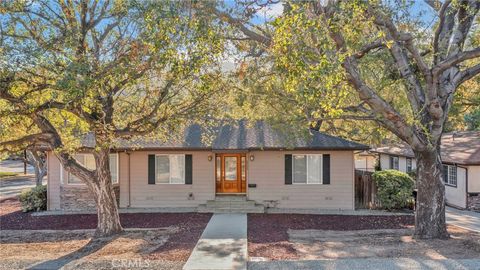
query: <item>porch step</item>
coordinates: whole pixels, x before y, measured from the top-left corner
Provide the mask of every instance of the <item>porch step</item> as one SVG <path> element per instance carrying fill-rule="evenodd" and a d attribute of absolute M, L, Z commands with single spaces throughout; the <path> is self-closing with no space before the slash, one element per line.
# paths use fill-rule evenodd
<path fill-rule="evenodd" d="M 264 205 L 255 203 L 255 201 L 246 199 L 246 196 L 217 196 L 215 200 L 210 200 L 205 204 L 199 205 L 197 209 L 198 212 L 217 213 L 264 213 L 265 209 Z"/>

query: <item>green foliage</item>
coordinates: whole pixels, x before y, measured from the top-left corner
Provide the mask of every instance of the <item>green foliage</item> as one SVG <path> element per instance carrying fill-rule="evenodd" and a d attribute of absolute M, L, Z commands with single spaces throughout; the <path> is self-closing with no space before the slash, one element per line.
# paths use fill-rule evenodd
<path fill-rule="evenodd" d="M 477 109 L 468 114 L 465 115 L 464 118 L 469 130 L 480 130 L 480 109 L 477 108 Z"/>
<path fill-rule="evenodd" d="M 20 194 L 19 198 L 22 205 L 23 212 L 35 211 L 37 212 L 39 211 L 43 211 L 47 209 L 47 189 L 46 185 L 41 185 L 28 190 L 25 190 Z"/>
<path fill-rule="evenodd" d="M 412 194 L 414 186 L 414 182 L 410 176 L 405 173 L 395 170 L 387 170 L 383 171 L 378 171 L 373 174 L 373 178 L 377 186 L 377 196 L 381 203 L 382 207 L 388 210 L 400 209 L 406 207 L 412 198 Z"/>

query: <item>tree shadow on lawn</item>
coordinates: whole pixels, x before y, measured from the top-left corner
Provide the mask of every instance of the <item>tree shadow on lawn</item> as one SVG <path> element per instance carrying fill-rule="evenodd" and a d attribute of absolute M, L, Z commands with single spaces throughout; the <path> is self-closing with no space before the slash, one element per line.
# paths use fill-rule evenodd
<path fill-rule="evenodd" d="M 56 259 L 43 262 L 32 266 L 27 269 L 36 269 L 40 270 L 41 269 L 59 269 L 72 262 L 80 259 L 94 253 L 98 251 L 104 247 L 109 243 L 113 241 L 121 235 L 121 234 L 110 237 L 102 238 L 94 238 L 89 241 L 86 245 L 81 248 L 61 257 Z"/>

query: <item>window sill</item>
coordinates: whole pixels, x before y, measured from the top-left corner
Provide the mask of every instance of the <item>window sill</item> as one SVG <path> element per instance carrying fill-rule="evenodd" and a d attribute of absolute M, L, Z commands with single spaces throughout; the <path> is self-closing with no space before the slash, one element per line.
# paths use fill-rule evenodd
<path fill-rule="evenodd" d="M 445 186 L 454 187 L 452 188 L 457 188 L 457 185 L 456 185 L 445 183 Z"/>

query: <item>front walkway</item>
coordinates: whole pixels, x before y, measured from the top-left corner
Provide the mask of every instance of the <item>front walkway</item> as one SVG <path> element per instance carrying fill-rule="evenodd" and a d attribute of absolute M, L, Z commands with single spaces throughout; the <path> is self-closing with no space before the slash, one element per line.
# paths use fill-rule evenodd
<path fill-rule="evenodd" d="M 475 212 L 466 210 L 460 210 L 450 207 L 446 207 L 446 220 L 448 224 L 454 225 L 462 228 L 480 233 L 480 213 Z"/>
<path fill-rule="evenodd" d="M 247 240 L 247 214 L 214 214 L 210 220 L 201 237 L 183 268 L 185 270 L 214 269 L 246 269 L 248 257 Z"/>

